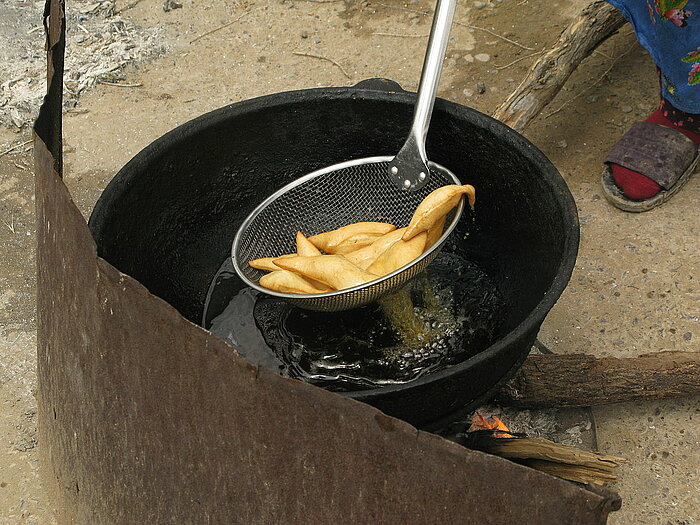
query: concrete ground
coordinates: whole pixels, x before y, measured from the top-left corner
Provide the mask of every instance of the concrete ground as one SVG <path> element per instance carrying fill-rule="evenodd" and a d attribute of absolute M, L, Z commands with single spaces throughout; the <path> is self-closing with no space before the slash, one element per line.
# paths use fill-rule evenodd
<path fill-rule="evenodd" d="M 160 28 L 165 55 L 133 62 L 110 79 L 129 88 L 103 84 L 85 90 L 64 119 L 66 182 L 86 218 L 109 179 L 139 150 L 172 128 L 210 110 L 237 101 L 269 93 L 316 86 L 351 85 L 367 77 L 390 77 L 407 89 L 416 90 L 425 43 L 431 20 L 420 12 L 432 10 L 432 0 L 337 1 L 333 0 L 232 1 L 209 3 L 184 0 L 182 8 L 164 12 L 162 0 L 116 0 L 123 19 L 141 28 Z M 607 204 L 598 188 L 602 157 L 631 123 L 646 116 L 657 103 L 655 68 L 627 26 L 580 65 L 566 87 L 525 134 L 550 157 L 568 183 L 579 208 L 582 236 L 579 257 L 570 285 L 546 321 L 539 338 L 555 352 L 577 352 L 625 357 L 664 350 L 698 351 L 700 302 L 697 280 L 700 178 L 695 176 L 671 202 L 646 214 L 625 214 Z M 0 157 L 0 481 L 0 523 L 53 523 L 53 518 L 38 475 L 39 444 L 36 437 L 34 212 L 31 150 L 28 144 Z M 623 509 L 610 517 L 610 524 L 691 524 L 700 522 L 700 498 L 698 491 L 700 396 L 688 399 L 614 405 L 593 409 L 599 451 L 629 458 L 619 470 L 620 479 L 613 487 L 623 498 Z M 549 46 L 585 1 L 496 0 L 492 3 L 460 0 L 439 96 L 491 113 L 522 78 L 535 57 L 530 55 Z M 0 128 L 0 153 L 31 138 L 26 129 Z M 27 18 L 25 33 L 41 22 Z M 88 4 L 76 0 L 67 4 L 70 10 Z M 301 56 L 294 52 L 323 56 L 330 60 Z M 530 49 L 503 40 L 502 35 Z"/>

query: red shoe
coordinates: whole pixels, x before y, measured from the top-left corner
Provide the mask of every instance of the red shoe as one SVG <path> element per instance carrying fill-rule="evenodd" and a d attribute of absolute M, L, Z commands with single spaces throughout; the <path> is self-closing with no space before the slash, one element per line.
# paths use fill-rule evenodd
<path fill-rule="evenodd" d="M 667 105 L 654 112 L 645 122 L 634 123 L 628 131 L 613 147 L 605 161 L 606 165 L 602 179 L 604 196 L 615 206 L 625 211 L 634 212 L 646 211 L 660 205 L 674 195 L 691 176 L 698 161 L 698 143 L 700 143 L 700 134 L 682 128 L 683 121 L 674 122 L 668 119 Z M 685 114 L 678 112 L 673 119 Z"/>

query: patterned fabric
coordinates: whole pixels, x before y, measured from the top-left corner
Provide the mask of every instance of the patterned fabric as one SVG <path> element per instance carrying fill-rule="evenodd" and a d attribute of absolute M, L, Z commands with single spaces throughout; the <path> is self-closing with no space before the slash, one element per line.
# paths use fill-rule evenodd
<path fill-rule="evenodd" d="M 662 110 L 663 114 L 675 127 L 679 127 L 692 132 L 700 134 L 700 114 L 694 114 L 681 111 L 675 108 L 671 103 L 664 99 L 662 99 L 660 103 L 660 109 Z"/>
<path fill-rule="evenodd" d="M 676 108 L 689 113 L 700 114 L 700 0 L 608 0 L 608 2 L 620 10 L 624 16 L 633 26 L 640 44 L 648 50 L 661 72 L 662 97 Z"/>

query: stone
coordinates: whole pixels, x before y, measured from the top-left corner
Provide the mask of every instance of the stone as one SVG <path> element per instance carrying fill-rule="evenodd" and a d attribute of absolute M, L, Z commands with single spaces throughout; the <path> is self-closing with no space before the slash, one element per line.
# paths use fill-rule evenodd
<path fill-rule="evenodd" d="M 481 62 L 487 62 L 490 60 L 490 56 L 489 55 L 484 53 L 480 53 L 475 55 L 475 59 Z"/>

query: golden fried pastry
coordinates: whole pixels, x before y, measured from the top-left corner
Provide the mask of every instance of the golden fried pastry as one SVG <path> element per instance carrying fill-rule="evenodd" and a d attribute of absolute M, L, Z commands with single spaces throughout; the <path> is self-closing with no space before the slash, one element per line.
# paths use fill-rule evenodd
<path fill-rule="evenodd" d="M 330 231 L 307 237 L 299 230 L 296 235 L 296 253 L 275 257 L 267 257 L 249 261 L 250 267 L 272 271 L 260 279 L 260 286 L 283 293 L 298 294 L 314 294 L 356 287 L 394 272 L 412 262 L 437 243 L 444 231 L 446 216 L 458 203 L 463 194 L 468 196 L 469 204 L 473 208 L 475 200 L 475 188 L 470 185 L 448 185 L 431 192 L 417 207 L 407 228 L 398 229 L 392 224 L 377 222 L 358 222 Z"/>
<path fill-rule="evenodd" d="M 427 237 L 425 249 L 426 251 L 430 248 L 439 240 L 443 233 L 446 220 L 446 216 L 444 216 L 436 222 L 434 226 L 430 228 L 427 232 Z"/>
<path fill-rule="evenodd" d="M 322 252 L 311 243 L 302 232 L 298 231 L 296 237 L 297 254 L 300 256 L 317 256 L 322 255 Z M 326 288 L 327 285 L 311 278 L 306 279 L 314 286 L 318 288 Z"/>
<path fill-rule="evenodd" d="M 315 245 L 319 249 L 331 254 L 340 253 L 346 253 L 370 244 L 380 236 L 395 230 L 396 226 L 387 223 L 375 222 L 358 222 L 327 232 L 322 233 L 309 237 L 309 241 Z M 342 252 L 337 252 L 339 248 Z"/>
<path fill-rule="evenodd" d="M 367 269 L 367 271 L 378 276 L 384 276 L 400 268 L 409 263 L 421 255 L 424 251 L 426 244 L 427 236 L 427 232 L 422 232 L 407 241 L 401 240 L 393 244 L 374 261 Z"/>
<path fill-rule="evenodd" d="M 318 287 L 301 275 L 287 270 L 276 270 L 261 277 L 259 281 L 260 285 L 271 290 L 283 293 L 298 294 L 314 294 L 332 291 L 330 287 L 322 285 Z M 290 258 L 285 260 L 291 260 Z"/>
<path fill-rule="evenodd" d="M 375 275 L 359 268 L 343 257 L 338 255 L 321 255 L 312 257 L 302 256 L 285 259 L 278 259 L 273 262 L 283 268 L 300 274 L 304 276 L 324 283 L 337 290 L 354 287 L 376 279 Z"/>
<path fill-rule="evenodd" d="M 453 208 L 458 204 L 462 195 L 468 195 L 469 203 L 473 209 L 475 198 L 475 190 L 473 186 L 468 185 L 449 185 L 438 188 L 429 194 L 418 206 L 403 237 L 403 241 L 407 241 L 422 232 L 430 230 L 433 226 Z"/>
<path fill-rule="evenodd" d="M 304 235 L 301 231 L 298 231 L 296 235 L 296 239 L 297 255 L 302 256 L 311 256 L 322 255 L 321 251 L 312 243 Z"/>
<path fill-rule="evenodd" d="M 340 255 L 347 254 L 368 246 L 383 236 L 378 234 L 363 233 L 350 237 L 333 248 L 330 253 Z"/>
<path fill-rule="evenodd" d="M 249 261 L 248 263 L 251 267 L 262 270 L 269 271 L 275 271 L 281 269 L 272 262 L 276 259 L 296 257 L 298 254 L 287 254 L 282 256 L 270 257 L 266 257 L 253 260 Z"/>
<path fill-rule="evenodd" d="M 406 229 L 407 228 L 401 228 L 386 234 L 378 238 L 370 245 L 360 249 L 351 252 L 344 255 L 346 259 L 362 269 L 366 269 L 384 252 L 392 245 L 400 240 Z"/>

